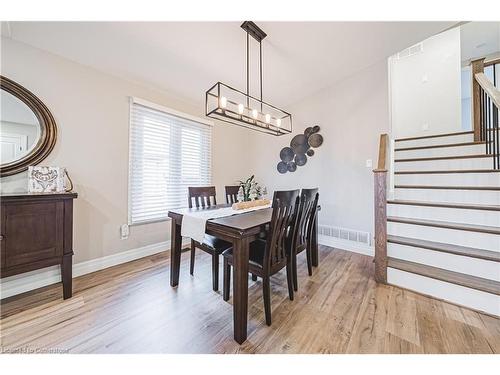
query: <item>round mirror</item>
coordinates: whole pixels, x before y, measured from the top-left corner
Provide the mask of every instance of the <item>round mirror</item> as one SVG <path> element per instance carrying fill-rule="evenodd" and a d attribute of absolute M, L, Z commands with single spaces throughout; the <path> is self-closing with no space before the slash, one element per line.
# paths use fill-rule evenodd
<path fill-rule="evenodd" d="M 2 177 L 18 173 L 27 169 L 29 165 L 35 165 L 39 163 L 50 153 L 56 143 L 57 129 L 53 117 L 48 109 L 34 94 L 15 82 L 4 77 L 0 76 L 1 89 L 0 94 L 0 171 Z"/>

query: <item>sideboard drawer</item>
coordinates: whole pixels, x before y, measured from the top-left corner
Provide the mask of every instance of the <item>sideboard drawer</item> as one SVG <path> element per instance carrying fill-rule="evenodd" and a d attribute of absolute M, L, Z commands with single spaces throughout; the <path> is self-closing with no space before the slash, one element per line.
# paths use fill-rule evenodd
<path fill-rule="evenodd" d="M 17 203 L 5 204 L 2 211 L 3 230 L 2 247 L 2 260 L 4 261 L 3 268 L 7 268 L 53 258 L 62 257 L 63 253 L 64 204 L 62 201 L 49 201 L 47 202 Z"/>

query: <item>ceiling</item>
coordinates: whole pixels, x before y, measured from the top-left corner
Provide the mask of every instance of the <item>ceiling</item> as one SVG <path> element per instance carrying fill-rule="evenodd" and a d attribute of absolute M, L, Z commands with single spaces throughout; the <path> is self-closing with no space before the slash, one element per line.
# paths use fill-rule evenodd
<path fill-rule="evenodd" d="M 500 52 L 500 22 L 471 22 L 462 25 L 460 29 L 461 47 L 461 61 L 467 61 L 479 57 L 483 57 Z"/>
<path fill-rule="evenodd" d="M 245 90 L 245 48 L 246 34 L 240 27 L 240 22 L 3 22 L 2 35 L 119 77 L 139 82 L 169 92 L 197 105 L 204 103 L 204 92 L 217 81 L 221 81 L 241 90 Z M 455 22 L 256 22 L 269 35 L 263 42 L 263 99 L 277 106 L 286 107 L 365 68 L 383 60 L 395 53 L 451 26 Z M 252 44 L 251 55 L 251 91 L 256 97 L 258 93 L 258 50 Z"/>

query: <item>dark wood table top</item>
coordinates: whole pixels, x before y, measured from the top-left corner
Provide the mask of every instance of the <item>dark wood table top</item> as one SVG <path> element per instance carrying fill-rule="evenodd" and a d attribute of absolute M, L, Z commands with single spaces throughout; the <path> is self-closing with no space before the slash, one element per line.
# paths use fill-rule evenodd
<path fill-rule="evenodd" d="M 224 217 L 207 220 L 207 232 L 211 232 L 215 231 L 219 228 L 223 227 L 227 230 L 236 232 L 242 235 L 253 231 L 253 229 L 258 228 L 270 222 L 272 214 L 272 208 L 265 208 L 257 210 Z M 170 210 L 168 216 L 180 223 L 182 222 L 182 216 L 187 213 L 200 211 L 201 210 L 214 210 L 220 208 L 228 207 L 230 205 L 224 204 L 203 208 L 183 208 Z"/>
<path fill-rule="evenodd" d="M 257 230 L 271 221 L 272 213 L 272 208 L 271 207 L 229 216 L 207 220 L 207 233 L 211 234 L 216 232 L 223 228 L 228 231 L 241 235 L 250 234 L 254 234 L 259 231 Z M 183 215 L 192 212 L 196 212 L 202 210 L 213 210 L 230 206 L 227 203 L 204 208 L 182 208 L 170 210 L 168 216 L 175 220 L 179 224 L 181 224 Z M 318 210 L 320 210 L 321 206 L 318 206 Z"/>

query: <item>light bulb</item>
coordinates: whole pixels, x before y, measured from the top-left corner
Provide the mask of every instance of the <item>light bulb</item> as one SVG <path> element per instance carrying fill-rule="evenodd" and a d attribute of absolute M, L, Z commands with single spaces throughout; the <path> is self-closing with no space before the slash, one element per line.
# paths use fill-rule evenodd
<path fill-rule="evenodd" d="M 281 125 L 281 119 L 279 118 L 277 119 L 276 120 L 276 124 L 279 128 Z"/>
<path fill-rule="evenodd" d="M 243 104 L 239 104 L 238 106 L 238 110 L 239 114 L 243 114 L 244 110 L 244 106 Z"/>
<path fill-rule="evenodd" d="M 258 112 L 255 108 L 253 111 L 252 109 L 252 115 L 254 119 L 257 119 L 258 117 Z"/>
<path fill-rule="evenodd" d="M 220 104 L 221 108 L 226 108 L 227 102 L 227 98 L 223 96 L 220 99 Z"/>
<path fill-rule="evenodd" d="M 266 114 L 265 117 L 266 124 L 267 123 L 269 123 L 271 118 L 270 114 Z"/>

